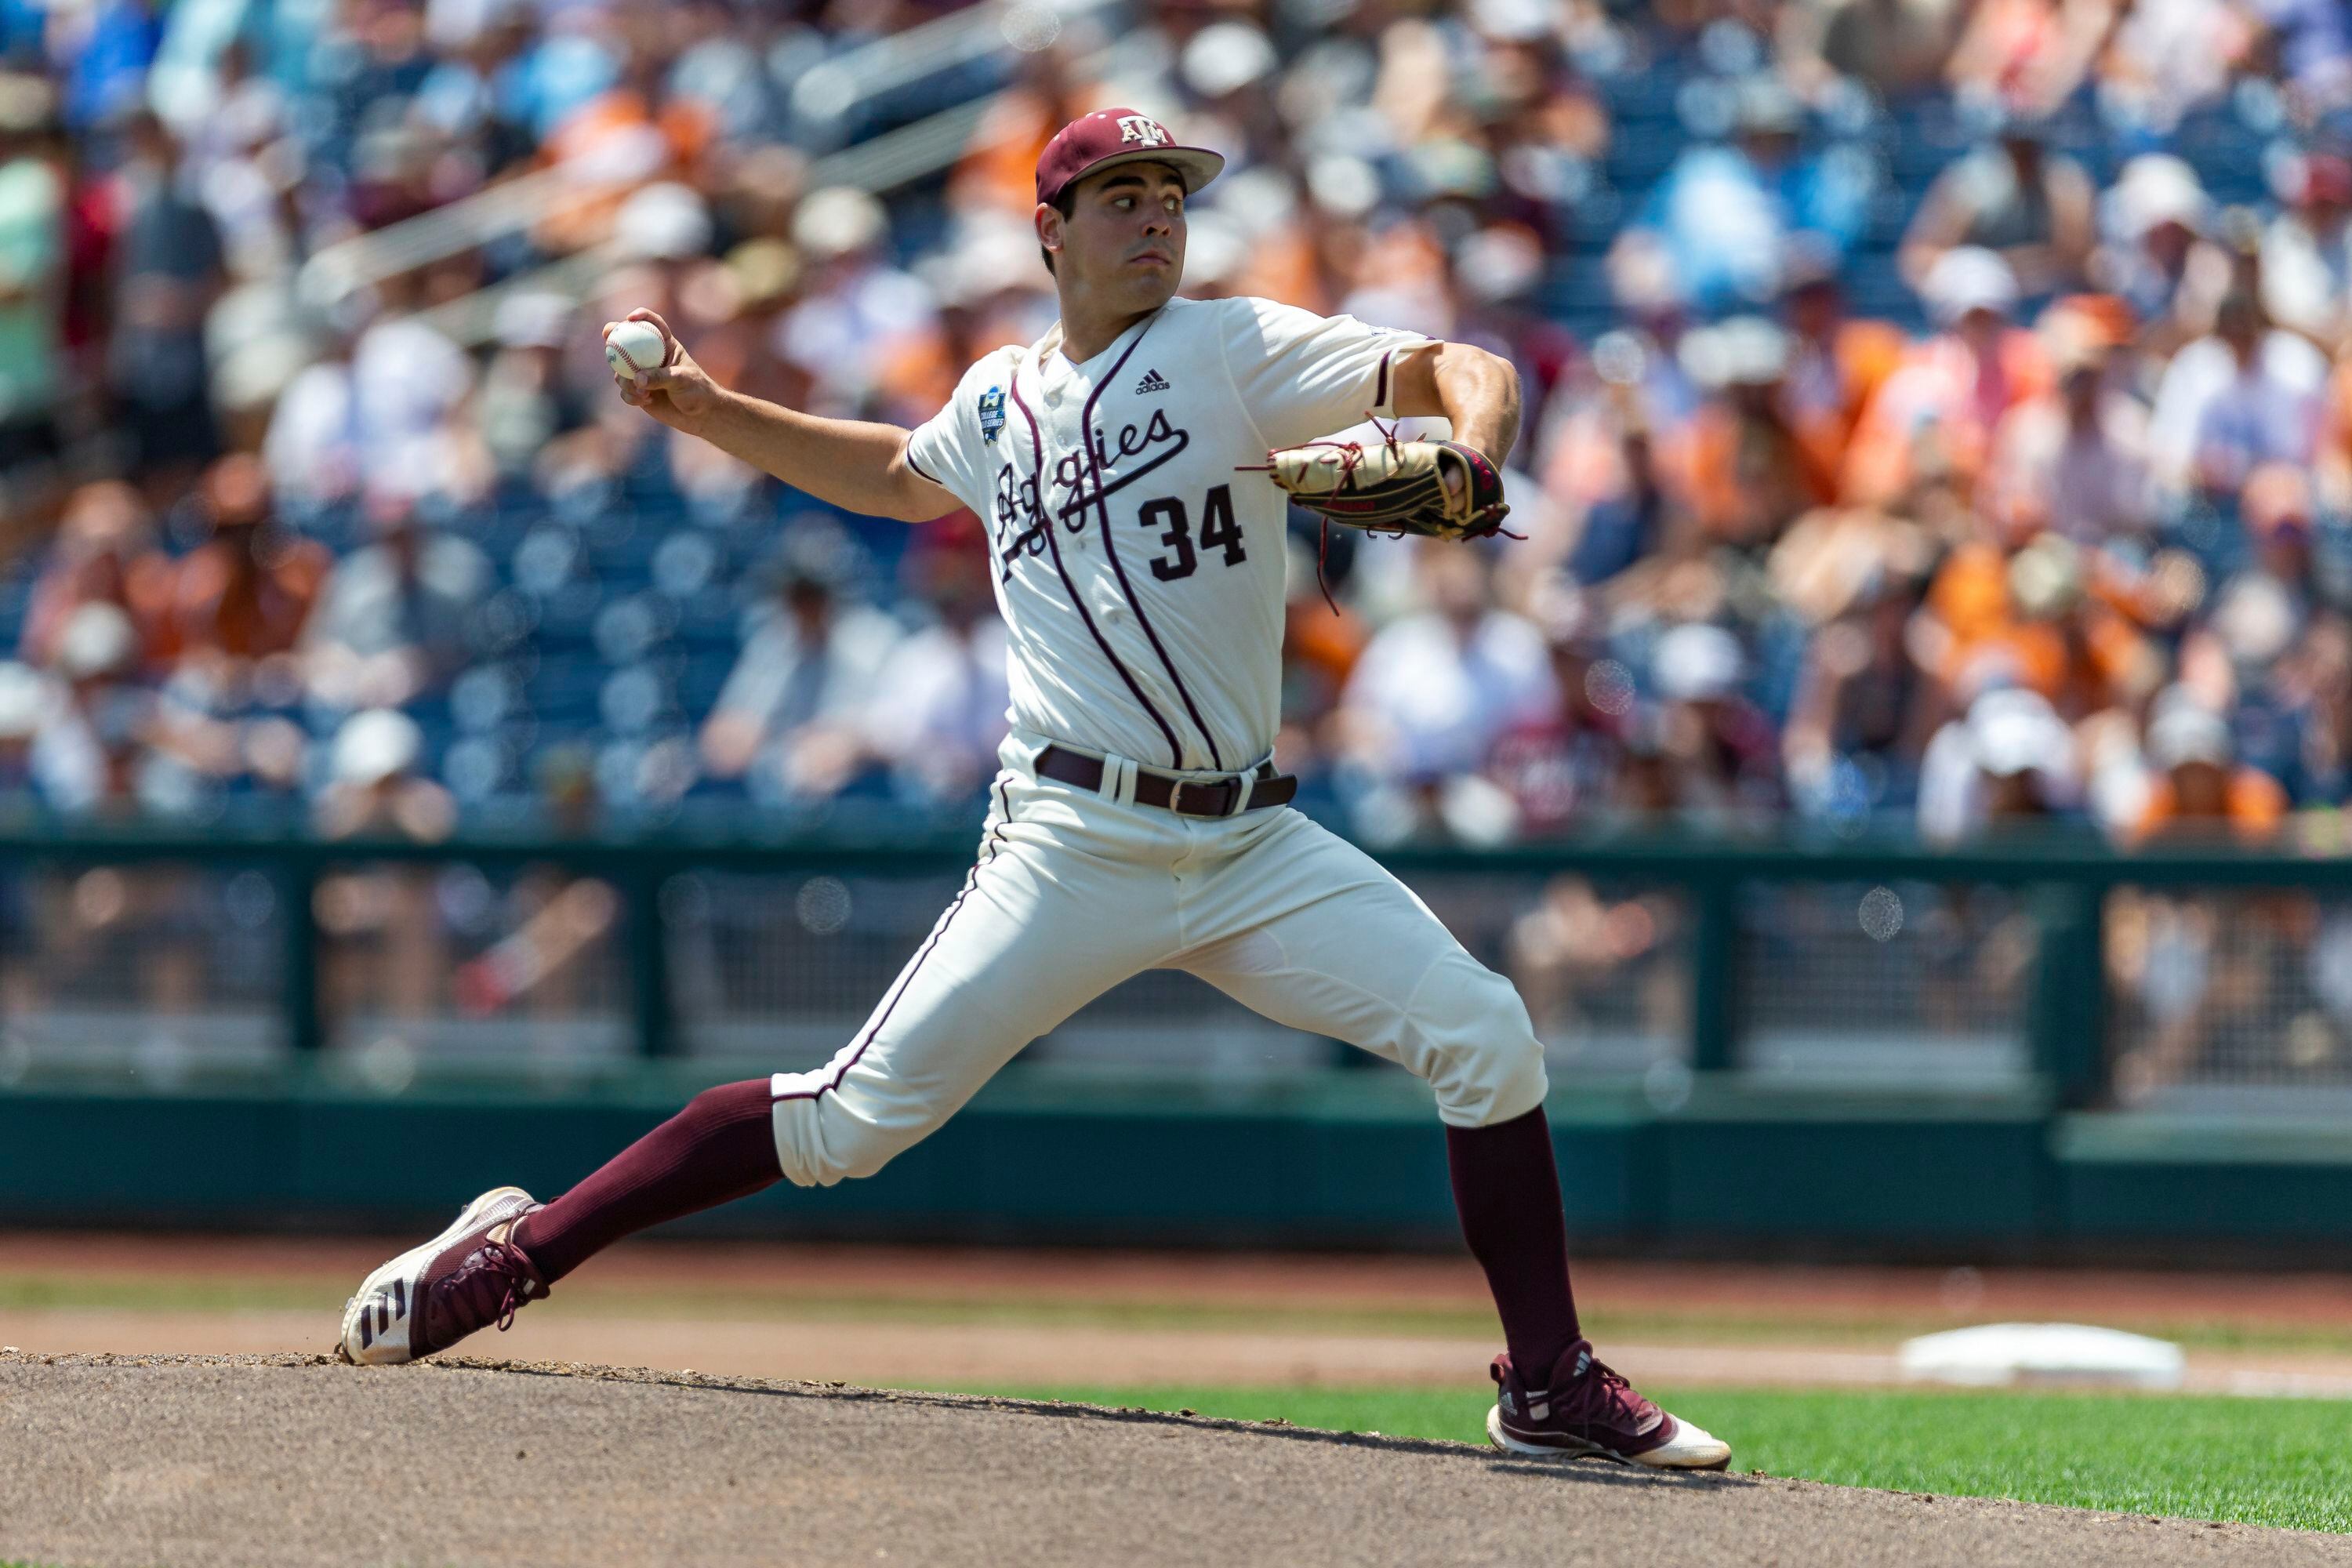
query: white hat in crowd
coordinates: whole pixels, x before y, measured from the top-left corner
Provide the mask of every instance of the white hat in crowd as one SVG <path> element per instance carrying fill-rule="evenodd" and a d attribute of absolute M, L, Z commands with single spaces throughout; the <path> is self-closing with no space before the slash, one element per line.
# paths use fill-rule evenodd
<path fill-rule="evenodd" d="M 1983 247 L 1961 246 L 1948 251 L 1934 263 L 1922 283 L 1921 293 L 1938 325 L 1952 326 L 1972 312 L 1986 310 L 2006 317 L 2016 308 L 2020 289 L 2014 271 L 1996 252 Z"/>
<path fill-rule="evenodd" d="M 38 672 L 20 661 L 0 661 L 0 742 L 25 741 L 37 732 L 46 713 L 47 684 Z"/>
<path fill-rule="evenodd" d="M 2225 769 L 2232 760 L 2234 749 L 2227 721 L 2202 707 L 2182 706 L 2163 716 L 2149 727 L 2147 754 L 2154 767 L 2168 771 L 2195 763 Z"/>
<path fill-rule="evenodd" d="M 562 348 L 568 340 L 575 307 L 562 295 L 536 290 L 508 294 L 499 300 L 494 318 L 495 333 L 500 345 L 516 348 Z"/>
<path fill-rule="evenodd" d="M 422 731 L 410 716 L 391 709 L 376 709 L 359 712 L 347 719 L 336 733 L 331 752 L 332 774 L 338 783 L 365 787 L 375 785 L 414 768 L 422 752 Z"/>
<path fill-rule="evenodd" d="M 1718 701 L 1734 694 L 1744 671 L 1744 658 L 1737 638 L 1724 627 L 1696 623 L 1679 626 L 1661 636 L 1654 653 L 1653 673 L 1661 696 L 1668 701 Z"/>
<path fill-rule="evenodd" d="M 887 233 L 887 217 L 879 201 L 867 191 L 837 185 L 814 191 L 803 198 L 795 213 L 792 237 L 804 253 L 820 259 L 829 259 L 867 249 L 879 243 Z"/>
<path fill-rule="evenodd" d="M 127 613 L 119 605 L 103 602 L 91 602 L 76 608 L 67 621 L 58 645 L 58 660 L 68 679 L 79 679 L 116 673 L 131 663 L 137 647 L 137 633 Z"/>
<path fill-rule="evenodd" d="M 2114 226 L 2125 237 L 2137 240 L 2159 225 L 2171 223 L 2200 233 L 2209 223 L 2212 205 L 2194 167 L 2176 154 L 2150 153 L 2133 157 L 2124 166 L 2107 198 Z"/>
<path fill-rule="evenodd" d="M 1999 778 L 2031 773 L 2055 782 L 2072 777 L 2072 734 L 2044 697 L 2029 689 L 2008 688 L 1988 691 L 1971 704 L 1967 721 L 1969 737 L 1978 767 L 1986 774 Z"/>
<path fill-rule="evenodd" d="M 645 185 L 629 195 L 614 216 L 614 233 L 636 258 L 651 260 L 685 260 L 705 254 L 714 237 L 714 223 L 702 195 L 691 187 L 676 182 L 658 182 Z"/>

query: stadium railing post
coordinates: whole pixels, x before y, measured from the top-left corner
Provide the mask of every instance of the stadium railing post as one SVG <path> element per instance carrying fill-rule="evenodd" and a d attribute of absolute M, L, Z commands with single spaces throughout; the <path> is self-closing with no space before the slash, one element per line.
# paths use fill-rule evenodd
<path fill-rule="evenodd" d="M 313 857 L 300 847 L 280 847 L 271 870 L 281 913 L 280 1002 L 289 1046 L 298 1057 L 316 1056 L 325 1044 L 325 1025 L 320 1010 L 316 895 L 319 868 Z"/>
<path fill-rule="evenodd" d="M 647 1059 L 670 1056 L 676 1046 L 668 980 L 667 950 L 660 900 L 662 888 L 670 868 L 647 854 L 634 858 L 625 880 L 627 935 L 636 1043 L 639 1054 Z"/>
<path fill-rule="evenodd" d="M 2048 1086 L 2059 1109 L 2082 1110 L 2098 1102 L 2105 1089 L 2104 928 L 2105 889 L 2088 879 L 2035 887 L 2031 900 L 2038 933 L 2037 958 L 2027 1022 L 2029 1049 L 2033 1067 Z"/>
<path fill-rule="evenodd" d="M 1736 1067 L 1736 1029 L 1738 1015 L 1738 880 L 1730 873 L 1699 874 L 1688 887 L 1694 908 L 1695 932 L 1691 954 L 1691 1068 L 1694 1072 L 1725 1072 Z"/>

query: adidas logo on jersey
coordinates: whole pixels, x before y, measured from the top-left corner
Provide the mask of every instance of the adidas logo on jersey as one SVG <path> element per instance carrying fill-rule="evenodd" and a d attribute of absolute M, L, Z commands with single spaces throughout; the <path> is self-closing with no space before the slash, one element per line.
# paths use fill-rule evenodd
<path fill-rule="evenodd" d="M 1167 391 L 1171 384 L 1155 369 L 1149 369 L 1135 390 L 1137 395 Z"/>

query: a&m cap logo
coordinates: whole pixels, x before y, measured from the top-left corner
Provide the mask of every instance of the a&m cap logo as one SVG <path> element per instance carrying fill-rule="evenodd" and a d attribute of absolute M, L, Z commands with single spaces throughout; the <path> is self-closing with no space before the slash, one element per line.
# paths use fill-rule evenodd
<path fill-rule="evenodd" d="M 984 444 L 994 444 L 1005 422 L 1004 407 L 1005 395 L 1000 387 L 992 385 L 979 395 L 977 407 Z"/>
<path fill-rule="evenodd" d="M 1122 132 L 1122 144 L 1133 142 L 1149 147 L 1169 145 L 1172 140 L 1169 132 L 1159 123 L 1148 118 L 1138 115 L 1119 117 L 1118 123 Z"/>

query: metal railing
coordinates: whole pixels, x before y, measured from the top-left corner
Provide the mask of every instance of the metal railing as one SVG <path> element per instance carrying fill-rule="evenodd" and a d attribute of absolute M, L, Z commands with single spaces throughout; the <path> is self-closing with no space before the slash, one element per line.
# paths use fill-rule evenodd
<path fill-rule="evenodd" d="M 2125 854 L 2077 838 L 2000 842 L 1954 854 L 1894 842 L 1768 843 L 1697 837 L 1553 842 L 1492 851 L 1401 848 L 1384 857 L 1477 955 L 1514 979 L 1562 1076 L 1632 1079 L 1668 1110 L 1711 1073 L 1828 1091 L 1870 1086 L 1934 1092 L 2032 1091 L 2066 1109 L 2128 1102 L 2311 1110 L 2352 1089 L 2352 859 L 2212 847 Z M 457 841 L 320 840 L 276 831 L 18 828 L 0 833 L 0 1083 L 37 1066 L 107 1063 L 164 1078 L 194 1066 L 335 1053 L 396 1087 L 426 1060 L 562 1069 L 637 1056 L 754 1057 L 777 1068 L 815 1066 L 849 1037 L 950 895 L 971 858 L 970 834 L 759 838 L 670 833 L 596 839 L 478 834 Z M 1228 1078 L 1324 1069 L 1354 1055 L 1263 1022 L 1187 976 L 1154 973 L 1113 991 L 1035 1048 L 1074 1064 L 1185 1066 Z"/>
<path fill-rule="evenodd" d="M 324 310 L 356 289 L 529 230 L 569 203 L 590 204 L 625 188 L 560 163 L 509 178 L 429 211 L 323 248 L 305 263 L 297 277 L 297 297 L 312 309 Z M 814 67 L 794 84 L 793 103 L 807 117 L 838 121 L 870 101 L 915 83 L 1018 48 L 1011 36 L 1050 41 L 1066 24 L 1117 4 L 1118 0 L 983 0 L 926 24 L 856 47 Z M 804 180 L 809 189 L 844 185 L 883 194 L 936 174 L 962 155 L 1003 93 L 992 90 L 812 160 Z M 590 264 L 578 256 L 560 259 L 442 307 L 433 323 L 466 347 L 488 340 L 498 294 L 509 289 L 582 297 L 610 259 L 601 247 Z M 1108 57 L 1097 51 L 1077 65 L 1080 72 L 1098 68 Z"/>

